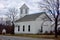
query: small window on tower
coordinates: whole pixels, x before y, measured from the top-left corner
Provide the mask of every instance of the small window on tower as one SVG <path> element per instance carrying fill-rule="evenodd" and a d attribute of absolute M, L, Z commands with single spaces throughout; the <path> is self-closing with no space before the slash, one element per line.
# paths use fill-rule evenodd
<path fill-rule="evenodd" d="M 28 11 L 26 8 L 26 15 Z"/>
<path fill-rule="evenodd" d="M 23 9 L 20 10 L 21 14 L 23 13 L 22 10 Z"/>
<path fill-rule="evenodd" d="M 25 9 L 23 9 L 23 13 L 25 13 Z"/>

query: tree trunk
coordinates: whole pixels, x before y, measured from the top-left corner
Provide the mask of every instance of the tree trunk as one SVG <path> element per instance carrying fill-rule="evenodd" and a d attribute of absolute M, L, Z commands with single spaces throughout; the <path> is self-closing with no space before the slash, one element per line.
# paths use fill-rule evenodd
<path fill-rule="evenodd" d="M 59 11 L 59 0 L 57 0 L 57 5 L 56 9 L 57 7 L 56 11 L 57 9 L 57 14 L 55 18 L 55 38 L 57 38 L 58 37 L 57 32 L 58 23 Z"/>
<path fill-rule="evenodd" d="M 58 21 L 57 20 L 57 16 L 55 19 L 55 38 L 57 38 L 57 25 Z"/>
<path fill-rule="evenodd" d="M 15 25 L 13 23 L 13 35 L 14 33 L 14 29 Z"/>
<path fill-rule="evenodd" d="M 13 22 L 12 21 L 12 25 L 13 31 L 12 29 L 12 34 L 14 34 L 14 26 L 15 26 Z"/>

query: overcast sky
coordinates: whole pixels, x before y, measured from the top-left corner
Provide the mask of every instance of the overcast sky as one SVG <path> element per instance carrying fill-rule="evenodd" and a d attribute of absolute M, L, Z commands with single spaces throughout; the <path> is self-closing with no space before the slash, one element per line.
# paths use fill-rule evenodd
<path fill-rule="evenodd" d="M 0 15 L 4 15 L 7 11 L 7 9 L 11 7 L 16 7 L 19 11 L 19 8 L 25 3 L 30 9 L 30 13 L 29 11 L 30 14 L 40 12 L 39 8 L 38 7 L 37 2 L 41 0 L 0 0 Z"/>

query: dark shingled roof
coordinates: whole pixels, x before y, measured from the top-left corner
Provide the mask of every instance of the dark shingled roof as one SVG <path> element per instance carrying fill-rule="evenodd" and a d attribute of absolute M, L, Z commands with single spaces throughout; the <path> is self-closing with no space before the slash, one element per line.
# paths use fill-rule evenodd
<path fill-rule="evenodd" d="M 29 21 L 33 21 L 37 18 L 42 14 L 45 14 L 45 12 L 41 12 L 41 13 L 32 14 L 24 16 L 24 17 L 17 20 L 15 21 L 18 22 L 21 21 L 19 22 Z"/>

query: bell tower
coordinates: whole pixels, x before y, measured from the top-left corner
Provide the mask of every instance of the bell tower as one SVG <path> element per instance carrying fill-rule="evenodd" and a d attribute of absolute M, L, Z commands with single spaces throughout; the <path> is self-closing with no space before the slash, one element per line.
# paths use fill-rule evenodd
<path fill-rule="evenodd" d="M 29 10 L 29 9 L 26 4 L 23 4 L 20 8 L 20 18 L 21 18 L 28 14 Z"/>

